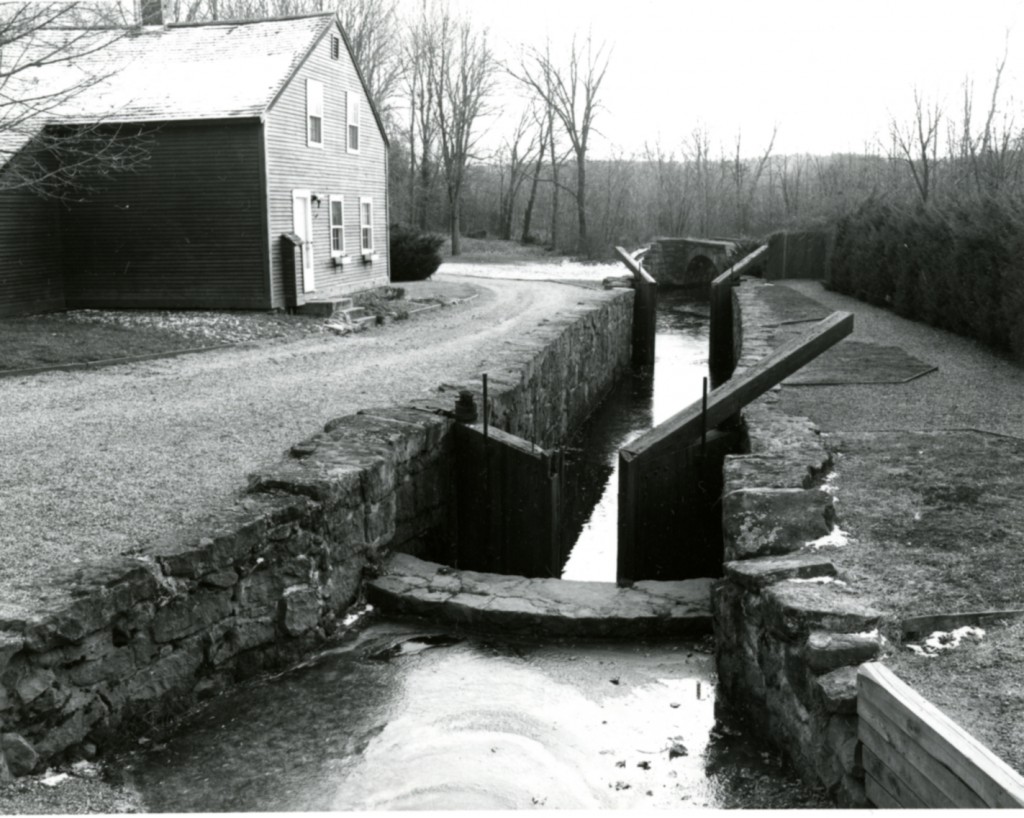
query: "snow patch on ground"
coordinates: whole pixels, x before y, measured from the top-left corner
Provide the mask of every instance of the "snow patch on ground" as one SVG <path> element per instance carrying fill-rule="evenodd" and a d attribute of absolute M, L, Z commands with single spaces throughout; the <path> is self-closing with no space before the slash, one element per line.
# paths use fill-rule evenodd
<path fill-rule="evenodd" d="M 985 630 L 978 627 L 964 626 L 949 632 L 936 631 L 926 638 L 922 644 L 907 644 L 906 647 L 917 655 L 935 657 L 943 652 L 955 649 L 960 646 L 961 642 L 966 639 L 972 641 L 979 642 L 985 637 Z"/>
<path fill-rule="evenodd" d="M 835 584 L 845 586 L 847 583 L 832 576 L 819 576 L 821 577 L 799 578 L 790 578 L 789 581 L 795 583 Z"/>
<path fill-rule="evenodd" d="M 838 526 L 834 526 L 832 530 L 829 534 L 812 541 L 805 542 L 805 546 L 815 549 L 818 549 L 827 546 L 843 547 L 849 544 L 848 533 L 844 531 Z"/>

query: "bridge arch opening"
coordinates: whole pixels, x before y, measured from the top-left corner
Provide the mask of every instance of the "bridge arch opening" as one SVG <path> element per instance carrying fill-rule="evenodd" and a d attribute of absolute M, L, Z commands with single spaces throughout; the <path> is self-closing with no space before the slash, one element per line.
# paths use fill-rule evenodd
<path fill-rule="evenodd" d="M 700 254 L 692 257 L 687 266 L 685 274 L 685 280 L 692 283 L 708 283 L 714 279 L 719 273 L 717 266 L 712 259 L 705 255 Z"/>

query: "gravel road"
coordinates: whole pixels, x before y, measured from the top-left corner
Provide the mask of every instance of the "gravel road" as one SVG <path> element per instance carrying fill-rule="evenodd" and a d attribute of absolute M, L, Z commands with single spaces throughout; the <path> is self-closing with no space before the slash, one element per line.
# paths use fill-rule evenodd
<path fill-rule="evenodd" d="M 497 281 L 470 264 L 444 266 L 434 280 L 478 294 L 474 300 L 344 338 L 324 337 L 283 344 L 265 343 L 196 355 L 123 365 L 95 371 L 55 372 L 0 381 L 0 452 L 3 458 L 0 486 L 0 599 L 12 606 L 31 605 L 53 565 L 82 562 L 132 551 L 197 520 L 244 485 L 247 473 L 276 461 L 289 446 L 320 429 L 326 420 L 368 407 L 395 404 L 430 395 L 440 385 L 476 377 L 514 354 L 506 344 L 580 299 L 578 287 L 546 281 Z M 590 267 L 583 277 L 600 279 L 608 271 Z M 551 278 L 546 271 L 519 278 Z M 417 296 L 417 284 L 407 286 L 408 297 Z"/>

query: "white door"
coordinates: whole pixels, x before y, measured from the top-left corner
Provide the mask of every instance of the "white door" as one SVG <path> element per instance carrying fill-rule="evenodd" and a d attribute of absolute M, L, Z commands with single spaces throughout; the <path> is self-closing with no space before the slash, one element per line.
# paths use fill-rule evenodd
<path fill-rule="evenodd" d="M 310 191 L 304 190 L 294 190 L 293 195 L 293 230 L 302 240 L 303 292 L 311 292 L 315 290 L 313 238 L 311 196 Z"/>

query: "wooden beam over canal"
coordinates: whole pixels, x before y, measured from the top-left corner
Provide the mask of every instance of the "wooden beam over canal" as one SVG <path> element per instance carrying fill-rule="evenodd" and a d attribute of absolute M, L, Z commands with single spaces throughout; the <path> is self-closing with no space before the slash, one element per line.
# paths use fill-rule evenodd
<path fill-rule="evenodd" d="M 618 579 L 621 585 L 646 577 L 637 575 L 644 570 L 645 558 L 658 543 L 651 541 L 655 532 L 674 531 L 680 540 L 678 547 L 682 548 L 685 535 L 679 520 L 673 520 L 682 502 L 680 470 L 704 467 L 703 458 L 694 457 L 694 446 L 706 432 L 713 430 L 735 416 L 741 409 L 851 333 L 853 329 L 853 314 L 836 311 L 802 335 L 792 339 L 739 376 L 731 379 L 708 395 L 706 409 L 697 401 L 621 449 L 619 455 Z"/>

